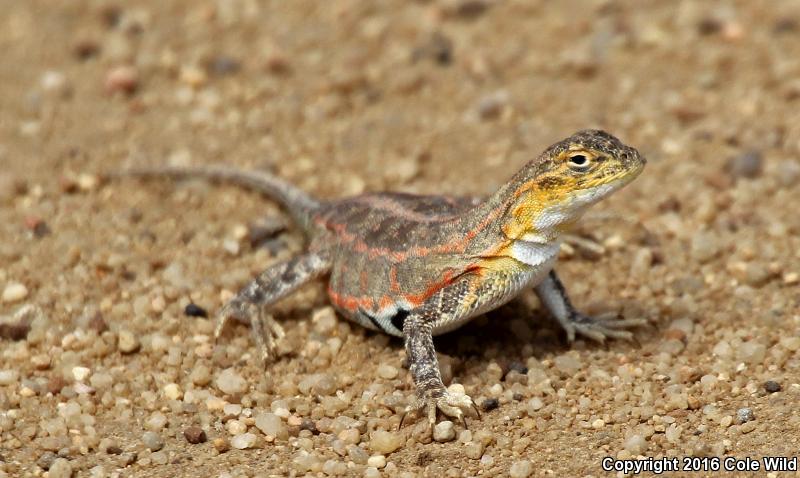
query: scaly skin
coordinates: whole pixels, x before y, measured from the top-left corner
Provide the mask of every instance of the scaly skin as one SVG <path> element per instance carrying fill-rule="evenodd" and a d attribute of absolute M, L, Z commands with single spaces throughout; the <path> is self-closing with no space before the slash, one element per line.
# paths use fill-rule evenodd
<path fill-rule="evenodd" d="M 223 167 L 199 168 L 158 168 L 120 173 L 142 177 L 204 177 L 229 181 L 257 189 L 282 203 L 310 238 L 307 253 L 267 269 L 223 308 L 217 332 L 218 336 L 230 317 L 249 324 L 266 362 L 272 358 L 282 330 L 264 309 L 313 278 L 327 275 L 329 297 L 341 315 L 368 328 L 403 337 L 417 396 L 406 412 L 425 411 L 431 424 L 435 423 L 437 411 L 464 420 L 464 411 L 475 407 L 468 395 L 448 393 L 442 382 L 432 337 L 459 327 L 472 318 L 502 305 L 531 287 L 573 341 L 577 333 L 599 342 L 609 338 L 631 339 L 633 334 L 625 329 L 645 323 L 640 319 L 599 321 L 575 311 L 554 269 L 562 238 L 589 207 L 634 179 L 642 170 L 646 161 L 638 152 L 602 130 L 588 130 L 577 133 L 549 147 L 537 158 L 528 163 L 493 195 L 485 200 L 390 193 L 367 194 L 330 202 L 318 202 L 287 183 L 265 173 L 232 171 Z"/>

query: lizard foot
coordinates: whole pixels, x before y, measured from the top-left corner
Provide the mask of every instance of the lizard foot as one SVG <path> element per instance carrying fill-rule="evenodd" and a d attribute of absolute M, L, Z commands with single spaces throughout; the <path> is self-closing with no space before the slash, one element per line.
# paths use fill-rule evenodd
<path fill-rule="evenodd" d="M 428 422 L 431 427 L 435 426 L 437 415 L 437 411 L 441 411 L 444 415 L 455 418 L 463 423 L 465 430 L 467 427 L 466 419 L 464 411 L 472 409 L 480 420 L 480 413 L 477 406 L 471 397 L 465 394 L 456 392 L 450 392 L 446 390 L 442 390 L 435 393 L 428 393 L 426 398 L 417 398 L 414 402 L 407 406 L 401 417 L 399 427 L 402 427 L 404 421 L 406 416 L 411 413 L 418 414 L 424 410 L 428 417 Z"/>
<path fill-rule="evenodd" d="M 565 326 L 568 341 L 572 343 L 575 339 L 576 333 L 603 344 L 607 338 L 630 340 L 634 339 L 633 333 L 625 329 L 646 325 L 647 321 L 643 319 L 624 319 L 596 318 L 582 314 L 576 312 Z"/>
<path fill-rule="evenodd" d="M 215 332 L 215 340 L 220 337 L 231 318 L 250 326 L 253 338 L 260 352 L 262 363 L 265 365 L 271 362 L 277 354 L 278 346 L 285 333 L 282 327 L 271 315 L 263 313 L 263 309 L 255 304 L 238 300 L 234 298 L 223 307 L 219 314 L 219 320 Z"/>

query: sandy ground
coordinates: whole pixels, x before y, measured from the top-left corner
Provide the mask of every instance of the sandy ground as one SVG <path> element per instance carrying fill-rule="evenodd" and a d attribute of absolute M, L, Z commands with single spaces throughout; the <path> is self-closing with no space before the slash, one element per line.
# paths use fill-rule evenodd
<path fill-rule="evenodd" d="M 800 3 L 793 1 L 599 1 L 477 0 L 403 1 L 25 1 L 1 0 L 0 7 L 0 309 L 0 476 L 354 476 L 604 476 L 602 457 L 704 457 L 709 471 L 724 457 L 798 456 L 800 446 L 800 213 Z M 650 161 L 642 177 L 596 209 L 606 217 L 584 223 L 581 233 L 601 246 L 597 251 L 566 251 L 558 267 L 576 305 L 589 312 L 613 311 L 650 320 L 634 344 L 576 342 L 571 348 L 531 295 L 437 341 L 447 382 L 461 384 L 486 410 L 464 430 L 445 424 L 436 442 L 418 421 L 397 431 L 400 410 L 413 393 L 401 343 L 333 318 L 321 283 L 310 286 L 275 308 L 288 333 L 283 356 L 264 373 L 247 329 L 237 326 L 214 348 L 212 320 L 184 315 L 190 301 L 213 314 L 227 296 L 260 270 L 302 248 L 302 239 L 292 228 L 257 241 L 250 236 L 284 217 L 274 204 L 252 193 L 201 182 L 97 182 L 96 173 L 134 165 L 218 163 L 270 169 L 323 199 L 377 189 L 487 195 L 548 144 L 586 127 L 603 127 L 641 150 Z M 768 475 L 762 470 L 724 476 L 800 476 L 794 472 Z M 718 473 L 682 471 L 672 476 L 704 476 Z"/>

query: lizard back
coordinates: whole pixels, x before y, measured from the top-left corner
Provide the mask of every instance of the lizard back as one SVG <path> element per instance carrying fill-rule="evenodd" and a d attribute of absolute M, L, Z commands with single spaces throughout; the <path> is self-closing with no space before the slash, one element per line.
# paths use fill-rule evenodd
<path fill-rule="evenodd" d="M 478 261 L 481 250 L 491 246 L 501 236 L 499 230 L 486 236 L 487 230 L 464 224 L 464 217 L 473 217 L 467 213 L 480 204 L 479 199 L 438 196 L 423 196 L 401 193 L 376 193 L 362 195 L 322 204 L 313 217 L 316 233 L 311 245 L 319 243 L 331 249 L 333 263 L 328 285 L 328 293 L 334 305 L 346 317 L 370 328 L 400 336 L 405 315 L 438 290 L 469 270 Z"/>

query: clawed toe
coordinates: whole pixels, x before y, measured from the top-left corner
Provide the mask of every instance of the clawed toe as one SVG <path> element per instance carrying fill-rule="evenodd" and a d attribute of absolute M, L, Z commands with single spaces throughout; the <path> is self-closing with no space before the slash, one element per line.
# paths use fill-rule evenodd
<path fill-rule="evenodd" d="M 272 362 L 277 355 L 279 343 L 285 335 L 283 328 L 276 322 L 272 316 L 263 314 L 261 308 L 253 304 L 239 303 L 234 299 L 223 307 L 219 314 L 218 324 L 215 331 L 215 339 L 219 338 L 223 332 L 229 320 L 232 319 L 250 325 L 252 336 L 260 352 L 260 357 L 264 365 Z"/>
<path fill-rule="evenodd" d="M 452 392 L 445 392 L 438 397 L 418 398 L 406 408 L 401 417 L 399 428 L 402 427 L 407 415 L 412 414 L 417 414 L 424 411 L 427 415 L 429 425 L 432 427 L 436 424 L 437 412 L 441 412 L 445 416 L 451 417 L 461 422 L 466 430 L 467 426 L 465 411 L 472 410 L 474 411 L 478 419 L 480 419 L 480 413 L 477 406 L 470 396 L 465 394 Z"/>
<path fill-rule="evenodd" d="M 576 314 L 570 322 L 573 330 L 567 330 L 568 340 L 572 343 L 576 333 L 603 344 L 607 338 L 631 341 L 635 340 L 632 332 L 625 329 L 646 325 L 647 321 L 643 319 L 600 319 L 580 314 Z"/>

